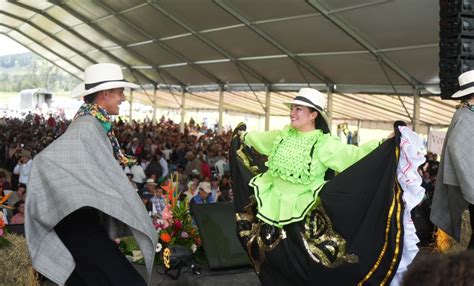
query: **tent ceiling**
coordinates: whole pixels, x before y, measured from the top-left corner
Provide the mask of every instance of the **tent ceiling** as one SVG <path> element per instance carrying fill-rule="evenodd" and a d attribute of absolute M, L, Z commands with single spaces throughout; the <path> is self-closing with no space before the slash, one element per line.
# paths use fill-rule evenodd
<path fill-rule="evenodd" d="M 308 84 L 325 92 L 330 84 L 336 87 L 334 117 L 343 117 L 390 120 L 392 116 L 406 113 L 397 96 L 369 96 L 365 94 L 391 94 L 412 95 L 417 88 L 423 96 L 429 96 L 425 88 L 438 86 L 438 33 L 439 9 L 437 0 L 240 0 L 147 0 L 120 1 L 112 0 L 57 0 L 52 1 L 16 1 L 0 2 L 0 32 L 23 45 L 76 77 L 80 78 L 85 67 L 96 62 L 114 62 L 122 66 L 127 79 L 144 85 L 151 84 L 161 86 L 160 94 L 169 98 L 160 104 L 176 102 L 170 94 L 170 86 L 184 88 L 190 92 L 190 102 L 199 106 L 216 108 L 216 95 L 208 93 L 223 87 L 226 91 L 226 107 L 230 110 L 246 110 L 262 114 L 263 110 L 251 91 L 256 91 L 263 103 L 265 86 L 272 90 L 272 100 Z M 422 109 L 421 121 L 445 125 L 449 120 L 437 112 L 431 115 Z M 343 111 L 345 105 L 359 106 L 362 99 L 373 104 L 373 113 Z M 286 112 L 278 102 L 272 102 L 275 114 Z M 430 96 L 422 101 L 435 105 L 444 105 Z M 385 112 L 376 109 L 385 105 L 392 106 Z M 340 95 L 362 93 L 354 97 Z M 142 102 L 149 103 L 149 99 L 145 96 Z"/>
<path fill-rule="evenodd" d="M 392 122 L 399 119 L 410 123 L 413 116 L 413 98 L 404 96 L 400 97 L 392 95 L 364 94 L 340 93 L 333 93 L 334 119 L 345 120 L 356 120 L 380 122 Z M 450 100 L 442 100 L 437 96 L 423 96 L 420 102 L 420 125 L 448 126 L 458 102 Z M 266 92 L 260 91 L 224 91 L 224 109 L 228 111 L 235 111 L 265 116 L 265 102 Z M 219 92 L 192 91 L 186 94 L 185 105 L 192 109 L 217 110 L 217 104 L 219 100 Z M 278 116 L 287 116 L 290 112 L 283 102 L 290 102 L 297 92 L 285 91 L 270 91 L 271 101 L 271 115 Z M 171 96 L 169 91 L 157 90 L 156 95 L 156 106 L 179 109 L 181 105 L 181 92 L 173 89 Z M 144 91 L 133 92 L 133 101 L 145 104 L 153 104 L 154 92 L 150 90 Z M 403 106 L 407 108 L 409 116 Z"/>

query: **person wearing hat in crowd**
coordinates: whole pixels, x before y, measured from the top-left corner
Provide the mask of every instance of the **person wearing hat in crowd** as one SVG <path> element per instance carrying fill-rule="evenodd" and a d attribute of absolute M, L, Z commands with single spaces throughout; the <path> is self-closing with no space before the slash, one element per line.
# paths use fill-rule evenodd
<path fill-rule="evenodd" d="M 193 197 L 190 202 L 190 204 L 203 204 L 212 203 L 211 198 L 211 192 L 212 194 L 211 186 L 209 182 L 200 182 L 198 186 L 198 194 Z"/>
<path fill-rule="evenodd" d="M 187 163 L 185 169 L 185 175 L 189 177 L 197 174 L 202 180 L 201 160 L 197 158 L 195 153 L 191 151 L 188 151 L 185 156 Z"/>
<path fill-rule="evenodd" d="M 28 181 L 31 170 L 32 165 L 31 152 L 27 150 L 23 149 L 21 152 L 21 156 L 18 162 L 13 171 L 14 174 L 19 175 L 19 183 L 22 183 L 26 185 L 28 184 Z"/>
<path fill-rule="evenodd" d="M 26 238 L 33 267 L 40 273 L 57 284 L 76 285 L 145 285 L 150 282 L 157 241 L 157 234 L 142 202 L 120 165 L 131 165 L 135 163 L 135 158 L 124 155 L 112 128 L 111 116 L 119 114 L 119 105 L 125 100 L 124 88 L 139 88 L 135 84 L 125 81 L 119 65 L 106 63 L 99 63 L 86 68 L 84 74 L 84 82 L 73 89 L 72 97 L 83 97 L 84 103 L 78 111 L 66 132 L 35 157 L 32 167 L 28 184 L 29 195 L 27 196 L 25 224 Z M 147 272 L 145 280 L 125 257 L 111 238 L 126 236 L 132 233 L 143 254 Z"/>
<path fill-rule="evenodd" d="M 150 178 L 146 180 L 146 184 L 145 184 L 144 188 L 142 188 L 139 192 L 139 194 L 145 192 L 147 192 L 153 195 L 157 184 L 154 180 L 153 178 Z"/>
<path fill-rule="evenodd" d="M 145 189 L 142 191 L 138 192 L 139 196 L 141 199 L 144 205 L 149 216 L 152 217 L 154 212 L 154 207 L 151 201 L 151 200 L 153 197 L 153 193 L 151 193 L 147 190 Z"/>
<path fill-rule="evenodd" d="M 331 136 L 325 111 L 326 105 L 326 97 L 314 88 L 302 88 L 292 102 L 286 103 L 290 110 L 290 116 L 291 124 L 280 130 L 261 132 L 240 132 L 243 143 L 252 147 L 258 152 L 269 157 L 267 164 L 268 171 L 252 178 L 249 184 L 254 188 L 258 206 L 258 212 L 257 217 L 268 224 L 279 227 L 302 220 L 316 201 L 317 195 L 325 181 L 325 174 L 328 169 L 340 172 L 353 164 L 380 145 L 378 140 L 370 141 L 358 147 L 341 143 L 339 138 Z"/>
<path fill-rule="evenodd" d="M 431 221 L 442 231 L 458 241 L 460 240 L 461 234 L 461 229 L 462 213 L 469 208 L 470 215 L 471 227 L 474 231 L 474 135 L 473 136 L 474 117 L 474 69 L 461 74 L 458 79 L 460 88 L 457 92 L 452 95 L 452 98 L 462 100 L 453 116 L 445 138 L 442 150 L 441 161 L 438 169 L 437 178 L 430 217 Z M 474 232 L 473 231 L 468 248 L 474 248 Z"/>
<path fill-rule="evenodd" d="M 219 186 L 219 178 L 217 174 L 213 174 L 211 177 L 210 183 L 211 191 L 211 202 L 217 202 L 219 197 L 221 194 L 221 192 Z"/>

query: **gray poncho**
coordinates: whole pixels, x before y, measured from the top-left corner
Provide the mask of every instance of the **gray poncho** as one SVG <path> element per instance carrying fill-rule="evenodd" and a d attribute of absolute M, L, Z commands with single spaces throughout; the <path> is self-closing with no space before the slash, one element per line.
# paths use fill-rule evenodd
<path fill-rule="evenodd" d="M 27 243 L 34 268 L 49 279 L 59 284 L 64 284 L 74 269 L 75 261 L 54 230 L 55 225 L 69 214 L 82 207 L 89 206 L 97 209 L 104 214 L 102 218 L 111 238 L 123 236 L 131 232 L 135 238 L 143 253 L 149 276 L 144 278 L 150 283 L 151 274 L 157 241 L 157 234 L 154 228 L 142 202 L 114 157 L 111 144 L 103 128 L 97 119 L 91 116 L 82 116 L 73 121 L 65 133 L 34 158 L 33 165 L 28 186 L 28 194 L 26 204 L 26 211 L 25 227 Z"/>
<path fill-rule="evenodd" d="M 466 108 L 459 108 L 454 115 L 447 133 L 442 152 L 442 158 L 439 169 L 437 179 L 430 218 L 433 223 L 458 241 L 460 240 L 461 224 L 462 213 L 468 206 L 468 204 L 474 204 L 474 113 Z"/>

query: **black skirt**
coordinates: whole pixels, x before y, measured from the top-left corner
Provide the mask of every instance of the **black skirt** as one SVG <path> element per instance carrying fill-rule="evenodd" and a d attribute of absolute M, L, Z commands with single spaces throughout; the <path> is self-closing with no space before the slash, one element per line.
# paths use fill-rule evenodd
<path fill-rule="evenodd" d="M 303 220 L 278 228 L 262 222 L 255 215 L 257 210 L 252 188 L 248 186 L 249 180 L 255 175 L 266 170 L 259 157 L 248 147 L 240 144 L 240 140 L 234 131 L 230 157 L 238 237 L 263 285 L 388 285 L 396 272 L 400 260 L 403 247 L 403 212 L 402 191 L 396 179 L 396 171 L 398 160 L 398 139 L 394 138 L 386 141 L 380 146 L 361 160 L 326 183 L 319 195 L 320 200 Z"/>

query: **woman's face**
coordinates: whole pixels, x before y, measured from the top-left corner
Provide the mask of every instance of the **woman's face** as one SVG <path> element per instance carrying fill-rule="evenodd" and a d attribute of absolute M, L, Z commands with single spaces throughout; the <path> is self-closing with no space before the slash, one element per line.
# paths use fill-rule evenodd
<path fill-rule="evenodd" d="M 315 130 L 315 124 L 314 122 L 318 114 L 316 111 L 311 112 L 311 111 L 308 107 L 299 105 L 292 105 L 291 107 L 290 114 L 291 126 L 296 129 L 303 132 Z"/>

